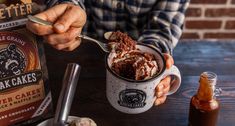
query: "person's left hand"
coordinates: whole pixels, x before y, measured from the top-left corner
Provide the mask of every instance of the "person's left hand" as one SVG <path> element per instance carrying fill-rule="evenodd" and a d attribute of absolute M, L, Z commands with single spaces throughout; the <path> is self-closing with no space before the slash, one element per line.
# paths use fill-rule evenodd
<path fill-rule="evenodd" d="M 155 101 L 155 104 L 156 106 L 161 104 L 165 102 L 167 97 L 167 93 L 169 92 L 170 88 L 171 77 L 169 76 L 166 77 L 160 81 L 160 82 L 157 86 L 155 90 L 155 94 L 157 98 Z M 173 57 L 172 56 L 168 54 L 164 54 L 164 57 L 166 61 L 166 69 L 170 69 L 171 67 L 174 63 Z"/>

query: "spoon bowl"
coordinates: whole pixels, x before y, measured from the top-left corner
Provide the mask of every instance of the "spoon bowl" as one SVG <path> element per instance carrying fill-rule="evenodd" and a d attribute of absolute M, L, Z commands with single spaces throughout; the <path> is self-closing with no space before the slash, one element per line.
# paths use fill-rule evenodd
<path fill-rule="evenodd" d="M 110 32 L 105 32 L 104 34 L 104 38 L 108 40 L 113 33 L 112 31 L 108 31 Z"/>

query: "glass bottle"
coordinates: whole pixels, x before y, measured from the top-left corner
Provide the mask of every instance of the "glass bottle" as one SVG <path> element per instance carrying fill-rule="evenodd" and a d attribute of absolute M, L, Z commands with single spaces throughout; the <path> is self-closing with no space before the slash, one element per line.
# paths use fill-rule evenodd
<path fill-rule="evenodd" d="M 189 126 L 215 126 L 217 121 L 218 114 L 220 107 L 219 103 L 216 99 L 214 95 L 215 94 L 214 92 L 217 79 L 217 75 L 215 73 L 211 72 L 203 72 L 200 76 L 199 84 L 200 83 L 197 93 L 192 97 L 190 102 L 189 119 Z"/>

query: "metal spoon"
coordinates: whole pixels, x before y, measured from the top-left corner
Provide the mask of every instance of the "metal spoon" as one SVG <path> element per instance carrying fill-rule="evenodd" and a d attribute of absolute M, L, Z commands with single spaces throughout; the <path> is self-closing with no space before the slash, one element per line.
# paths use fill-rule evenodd
<path fill-rule="evenodd" d="M 111 31 L 109 32 L 105 32 L 104 34 L 104 38 L 108 40 L 109 40 L 110 36 L 114 33 Z"/>
<path fill-rule="evenodd" d="M 84 35 L 78 35 L 77 38 L 80 38 L 94 42 L 100 46 L 103 51 L 109 53 L 111 49 L 108 44 L 102 42 L 88 36 Z M 28 15 L 28 19 L 33 22 L 38 24 L 43 25 L 53 26 L 53 23 L 51 22 L 46 21 L 31 15 Z M 112 34 L 108 33 L 106 34 L 107 38 L 109 34 L 109 36 Z"/>
<path fill-rule="evenodd" d="M 56 109 L 55 118 L 54 116 L 53 126 L 64 126 L 67 124 L 67 120 L 70 110 L 72 103 L 76 88 L 80 73 L 81 68 L 78 64 L 74 63 L 71 63 L 67 65 L 67 66 L 63 80 L 62 86 L 59 98 Z"/>

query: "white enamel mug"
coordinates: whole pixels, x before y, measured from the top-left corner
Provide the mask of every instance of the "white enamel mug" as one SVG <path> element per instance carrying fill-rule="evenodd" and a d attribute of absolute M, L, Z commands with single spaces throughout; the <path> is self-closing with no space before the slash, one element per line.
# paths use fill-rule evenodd
<path fill-rule="evenodd" d="M 143 52 L 147 52 L 153 54 L 154 54 L 155 58 L 157 59 L 160 70 L 160 72 L 152 77 L 152 78 L 146 80 L 142 80 L 138 81 L 125 78 L 120 76 L 113 71 L 111 70 L 112 60 L 112 56 L 109 54 L 106 58 L 106 96 L 111 105 L 116 109 L 122 112 L 130 114 L 136 114 L 144 112 L 148 110 L 153 106 L 156 99 L 155 93 L 155 89 L 156 87 L 163 78 L 169 75 L 173 76 L 174 80 L 171 81 L 171 87 L 169 92 L 168 95 L 170 95 L 176 92 L 180 86 L 181 82 L 181 77 L 179 69 L 174 65 L 169 69 L 166 69 L 165 59 L 164 58 L 162 54 L 156 49 L 150 46 L 141 43 L 137 45 L 138 50 L 139 49 Z"/>

